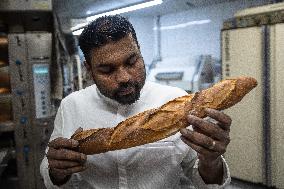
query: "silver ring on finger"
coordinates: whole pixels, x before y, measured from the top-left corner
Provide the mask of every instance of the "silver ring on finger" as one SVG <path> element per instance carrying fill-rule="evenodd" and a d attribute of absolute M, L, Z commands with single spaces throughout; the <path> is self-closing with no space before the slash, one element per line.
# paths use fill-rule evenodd
<path fill-rule="evenodd" d="M 216 143 L 213 139 L 213 141 L 210 147 L 208 148 L 211 150 L 213 150 L 215 147 Z"/>

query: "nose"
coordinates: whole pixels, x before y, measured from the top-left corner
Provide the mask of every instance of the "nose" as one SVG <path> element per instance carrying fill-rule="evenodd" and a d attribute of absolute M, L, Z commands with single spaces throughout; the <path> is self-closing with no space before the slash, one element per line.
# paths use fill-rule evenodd
<path fill-rule="evenodd" d="M 126 69 L 127 68 L 123 68 L 123 66 L 121 69 L 120 67 L 116 76 L 116 79 L 118 83 L 125 83 L 129 81 L 131 76 Z"/>

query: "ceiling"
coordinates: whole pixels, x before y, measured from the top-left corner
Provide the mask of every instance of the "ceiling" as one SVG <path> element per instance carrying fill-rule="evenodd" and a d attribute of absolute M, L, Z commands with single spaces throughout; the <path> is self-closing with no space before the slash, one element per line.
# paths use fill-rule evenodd
<path fill-rule="evenodd" d="M 82 1 L 78 0 L 53 0 L 54 10 L 57 12 L 60 17 L 77 18 L 81 18 L 85 17 L 110 10 L 111 10 L 131 5 L 132 4 L 137 4 L 143 2 L 147 2 L 144 0 L 118 0 L 120 1 L 114 0 L 86 0 Z"/>
<path fill-rule="evenodd" d="M 61 17 L 72 19 L 77 18 L 82 18 L 96 14 L 119 8 L 125 7 L 131 5 L 149 1 L 151 0 L 118 0 L 120 1 L 114 0 L 86 0 L 82 1 L 76 0 L 54 0 L 54 8 L 60 18 Z M 163 3 L 157 6 L 149 7 L 150 8 L 141 9 L 131 13 L 131 15 L 140 16 L 151 16 L 162 15 L 180 11 L 184 11 L 190 9 L 220 3 L 231 1 L 236 1 L 234 0 L 163 0 Z"/>

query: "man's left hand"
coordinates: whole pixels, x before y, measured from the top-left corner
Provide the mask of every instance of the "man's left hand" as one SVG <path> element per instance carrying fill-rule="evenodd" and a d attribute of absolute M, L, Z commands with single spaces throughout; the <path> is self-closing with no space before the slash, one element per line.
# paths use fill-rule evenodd
<path fill-rule="evenodd" d="M 181 138 L 184 142 L 197 152 L 200 163 L 204 169 L 208 171 L 211 170 L 215 172 L 219 169 L 221 173 L 223 176 L 222 167 L 221 155 L 225 153 L 227 147 L 230 142 L 229 131 L 230 133 L 231 118 L 223 112 L 213 109 L 206 108 L 205 111 L 210 120 L 202 119 L 198 117 L 192 115 L 188 115 L 188 123 L 193 126 L 193 131 L 186 129 L 181 129 L 180 131 L 182 135 Z M 208 178 L 204 180 L 210 180 L 214 182 L 213 179 Z"/>

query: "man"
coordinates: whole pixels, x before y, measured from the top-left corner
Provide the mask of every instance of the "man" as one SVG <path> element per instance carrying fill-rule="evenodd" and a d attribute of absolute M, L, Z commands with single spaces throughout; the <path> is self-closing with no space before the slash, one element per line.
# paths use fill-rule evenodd
<path fill-rule="evenodd" d="M 86 129 L 105 127 L 113 127 L 127 118 L 145 110 L 157 107 L 176 97 L 188 94 L 180 89 L 145 81 L 145 67 L 135 32 L 131 24 L 124 18 L 120 16 L 105 16 L 97 19 L 86 27 L 80 36 L 79 43 L 86 60 L 86 64 L 96 84 L 74 93 L 63 99 L 57 113 L 54 128 L 47 151 L 47 155 L 41 163 L 41 173 L 47 188 L 55 188 L 59 186 L 67 188 L 75 185 L 79 188 L 143 188 L 148 189 L 171 188 L 189 188 L 194 186 L 198 188 L 222 188 L 230 182 L 230 178 L 227 165 L 221 155 L 224 153 L 229 142 L 229 133 L 231 121 L 230 117 L 219 111 L 211 109 L 206 110 L 208 116 L 215 120 L 213 122 L 188 115 L 188 124 L 193 126 L 194 131 L 190 129 L 181 129 L 180 133 L 160 141 L 132 148 L 87 156 L 76 151 L 78 141 L 67 139 L 80 127 Z"/>

